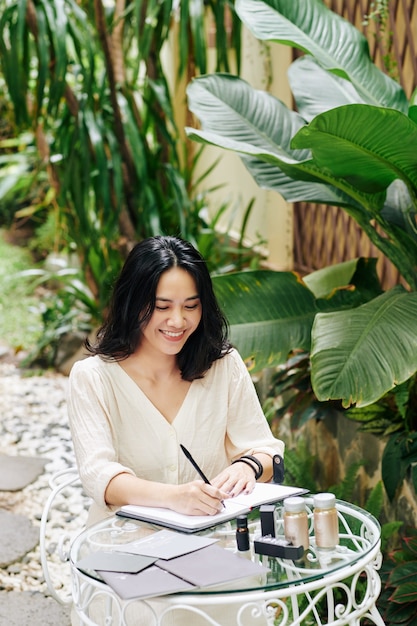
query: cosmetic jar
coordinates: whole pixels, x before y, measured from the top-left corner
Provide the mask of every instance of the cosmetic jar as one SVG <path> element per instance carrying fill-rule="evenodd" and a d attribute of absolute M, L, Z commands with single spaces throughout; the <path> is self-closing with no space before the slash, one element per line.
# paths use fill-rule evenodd
<path fill-rule="evenodd" d="M 316 546 L 320 549 L 333 549 L 339 544 L 339 536 L 338 517 L 336 507 L 336 500 L 334 494 L 328 493 L 321 493 L 315 495 L 313 499 L 314 511 L 313 517 L 314 521 L 314 530 Z"/>
<path fill-rule="evenodd" d="M 284 499 L 284 513 L 283 517 L 285 538 L 294 546 L 302 546 L 306 551 L 309 546 L 309 524 L 304 499 L 300 497 L 295 496 Z"/>

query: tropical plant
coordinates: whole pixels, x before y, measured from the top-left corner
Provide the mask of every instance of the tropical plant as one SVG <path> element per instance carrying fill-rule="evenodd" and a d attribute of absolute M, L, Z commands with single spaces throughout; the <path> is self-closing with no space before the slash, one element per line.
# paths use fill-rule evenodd
<path fill-rule="evenodd" d="M 91 297 L 84 305 L 91 324 L 98 323 L 107 302 L 111 284 L 133 242 L 147 236 L 162 233 L 179 234 L 201 248 L 212 269 L 238 269 L 260 258 L 242 243 L 252 203 L 248 203 L 241 229 L 241 240 L 233 246 L 227 233 L 221 236 L 215 230 L 218 219 L 227 206 L 215 207 L 210 218 L 206 209 L 210 189 L 204 188 L 204 182 L 214 164 L 196 176 L 202 149 L 193 155 L 178 119 L 176 108 L 184 91 L 184 77 L 207 71 L 208 31 L 215 32 L 216 67 L 220 71 L 239 70 L 241 21 L 233 14 L 233 1 L 122 0 L 110 4 L 100 0 L 5 0 L 0 20 L 0 84 L 9 121 L 13 110 L 15 127 L 10 123 L 0 145 L 0 222 L 9 224 L 12 218 L 29 222 L 36 232 L 29 245 L 38 258 L 45 258 L 48 252 L 79 255 L 78 277 Z M 79 309 L 79 300 L 67 281 L 60 284 L 60 294 L 51 298 L 43 315 L 44 335 L 30 353 L 35 359 L 48 351 L 47 361 L 52 362 L 58 340 L 65 330 L 82 318 L 81 327 L 85 327 L 84 317 L 75 316 L 69 321 L 66 311 Z"/>
<path fill-rule="evenodd" d="M 35 137 L 39 168 L 37 175 L 49 179 L 44 205 L 57 214 L 57 230 L 65 234 L 64 240 L 75 242 L 86 282 L 97 304 L 102 308 L 107 298 L 109 286 L 132 242 L 152 234 L 173 233 L 189 238 L 195 235 L 195 222 L 187 220 L 192 213 L 194 200 L 190 186 L 191 151 L 183 149 L 186 140 L 176 121 L 175 99 L 181 92 L 179 78 L 207 71 L 207 19 L 214 28 L 217 70 L 229 71 L 233 53 L 238 71 L 240 54 L 240 21 L 235 17 L 232 1 L 121 0 L 110 4 L 101 0 L 4 0 L 0 17 L 0 72 L 6 85 L 6 96 L 13 107 L 17 134 L 23 130 Z M 43 199 L 28 200 L 24 216 L 35 214 Z M 167 47 L 171 43 L 177 53 L 168 60 L 174 67 L 167 69 Z M 9 178 L 7 192 L 16 192 L 17 179 Z"/>
<path fill-rule="evenodd" d="M 56 267 L 52 269 L 38 268 L 26 269 L 14 275 L 14 280 L 30 279 L 32 287 L 35 291 L 42 287 L 42 298 L 38 298 L 32 307 L 32 311 L 39 317 L 42 327 L 42 331 L 36 341 L 30 346 L 26 346 L 27 355 L 22 361 L 22 366 L 35 366 L 45 368 L 57 366 L 57 358 L 59 349 L 65 337 L 79 338 L 77 348 L 82 344 L 86 336 L 100 321 L 102 312 L 98 308 L 93 296 L 83 281 L 79 269 L 67 267 L 67 260 L 62 258 L 61 268 Z"/>
<path fill-rule="evenodd" d="M 16 274 L 23 271 L 31 266 L 32 260 L 31 255 L 23 247 L 14 245 L 8 240 L 6 231 L 0 228 L 0 341 L 4 344 L 7 340 L 7 345 L 16 353 L 25 353 L 29 346 L 38 340 L 42 328 L 41 321 L 34 311 L 38 299 L 33 293 L 31 286 L 25 281 L 16 279 Z"/>
<path fill-rule="evenodd" d="M 407 527 L 401 535 L 401 544 L 399 548 L 394 550 L 388 554 L 381 569 L 381 578 L 383 585 L 381 595 L 378 601 L 378 605 L 386 624 L 393 626 L 414 626 L 417 618 L 417 530 L 412 527 Z"/>
<path fill-rule="evenodd" d="M 13 275 L 12 279 L 16 282 L 26 279 L 31 281 L 32 290 L 36 291 L 40 286 L 43 290 L 43 297 L 33 302 L 32 313 L 37 313 L 42 325 L 42 331 L 31 346 L 25 346 L 28 353 L 21 363 L 23 367 L 58 367 L 63 364 L 60 361 L 60 349 L 66 340 L 72 340 L 71 344 L 78 349 L 88 334 L 101 323 L 103 314 L 93 294 L 85 284 L 82 273 L 78 267 L 69 267 L 71 260 L 70 255 L 55 257 L 49 254 L 49 269 L 45 263 L 41 268 L 26 269 Z M 198 218 L 200 226 L 196 229 L 194 243 L 203 253 L 207 254 L 209 269 L 224 272 L 240 269 L 244 266 L 258 267 L 261 261 L 261 254 L 238 243 L 232 242 L 229 234 L 220 235 L 216 230 L 216 223 L 228 205 L 221 206 L 216 215 L 205 222 L 204 198 L 201 198 L 202 210 Z M 254 202 L 250 202 L 245 213 L 240 233 L 240 242 L 244 238 L 246 223 Z M 39 247 L 39 234 L 35 239 Z"/>
<path fill-rule="evenodd" d="M 0 214 L 0 224 L 7 227 L 12 225 L 19 211 L 23 211 L 20 217 L 24 217 L 25 210 L 28 204 L 32 206 L 30 214 L 34 215 L 39 209 L 39 197 L 45 195 L 44 188 L 46 181 L 46 177 L 39 163 L 32 133 L 25 133 L 17 137 L 6 137 L 0 140 L 0 197 L 1 201 Z"/>
<path fill-rule="evenodd" d="M 187 87 L 189 107 L 201 122 L 201 129 L 188 128 L 190 138 L 237 152 L 259 185 L 277 191 L 289 202 L 306 201 L 338 206 L 352 216 L 378 249 L 398 268 L 404 283 L 383 293 L 372 260 L 361 260 L 323 270 L 303 278 L 294 273 L 266 271 L 217 277 L 216 288 L 231 323 L 232 338 L 254 370 L 285 363 L 289 356 L 299 351 L 308 352 L 312 389 L 318 401 L 339 401 L 343 407 L 368 407 L 366 420 L 378 419 L 377 402 L 390 393 L 402 421 L 401 430 L 390 437 L 383 459 L 383 480 L 391 499 L 417 457 L 416 388 L 417 354 L 417 176 L 415 148 L 417 144 L 417 107 L 409 103 L 401 86 L 377 68 L 370 59 L 367 42 L 355 27 L 331 11 L 319 0 L 236 0 L 235 9 L 246 26 L 260 39 L 292 46 L 306 53 L 289 67 L 289 79 L 298 111 L 293 111 L 268 93 L 256 90 L 240 78 L 220 73 L 196 78 Z"/>

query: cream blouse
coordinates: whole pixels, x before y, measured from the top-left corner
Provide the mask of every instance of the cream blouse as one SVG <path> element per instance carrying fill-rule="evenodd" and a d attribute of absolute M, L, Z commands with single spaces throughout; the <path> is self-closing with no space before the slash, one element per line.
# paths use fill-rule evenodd
<path fill-rule="evenodd" d="M 252 381 L 244 363 L 237 351 L 233 350 L 223 358 L 215 361 L 204 377 L 193 381 L 175 418 L 170 424 L 117 362 L 104 360 L 98 356 L 91 356 L 74 364 L 69 379 L 68 408 L 71 431 L 79 472 L 85 492 L 95 501 L 89 522 L 96 521 L 115 509 L 106 505 L 104 495 L 109 481 L 119 473 L 127 472 L 148 480 L 179 485 L 199 478 L 179 447 L 180 442 L 189 450 L 208 478 L 215 476 L 242 454 L 261 452 L 271 455 L 284 453 L 284 443 L 274 438 L 262 410 Z"/>

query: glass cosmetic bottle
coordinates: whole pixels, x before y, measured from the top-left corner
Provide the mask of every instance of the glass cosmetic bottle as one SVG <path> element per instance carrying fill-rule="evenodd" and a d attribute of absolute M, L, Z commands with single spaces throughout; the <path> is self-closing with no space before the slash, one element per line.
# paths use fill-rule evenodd
<path fill-rule="evenodd" d="M 313 499 L 314 509 L 314 527 L 316 546 L 322 550 L 332 550 L 339 544 L 339 536 L 338 519 L 336 507 L 336 500 L 334 494 L 328 493 L 321 493 L 315 495 Z"/>
<path fill-rule="evenodd" d="M 236 538 L 237 550 L 239 555 L 249 559 L 251 558 L 250 541 L 247 516 L 245 515 L 241 515 L 236 518 Z"/>
<path fill-rule="evenodd" d="M 304 498 L 295 496 L 284 499 L 284 513 L 283 517 L 285 538 L 295 546 L 303 546 L 304 550 L 307 550 L 309 546 L 309 526 L 307 512 L 305 506 Z"/>

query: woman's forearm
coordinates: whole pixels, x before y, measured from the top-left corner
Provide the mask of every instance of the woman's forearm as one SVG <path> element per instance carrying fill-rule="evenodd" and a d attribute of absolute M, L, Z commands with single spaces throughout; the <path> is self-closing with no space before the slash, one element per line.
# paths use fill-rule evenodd
<path fill-rule="evenodd" d="M 128 504 L 147 506 L 151 506 L 168 507 L 170 503 L 175 496 L 175 491 L 176 485 L 166 484 L 142 479 L 128 473 L 120 473 L 113 478 L 109 483 L 106 489 L 105 498 L 107 505 L 112 506 L 122 506 Z"/>

